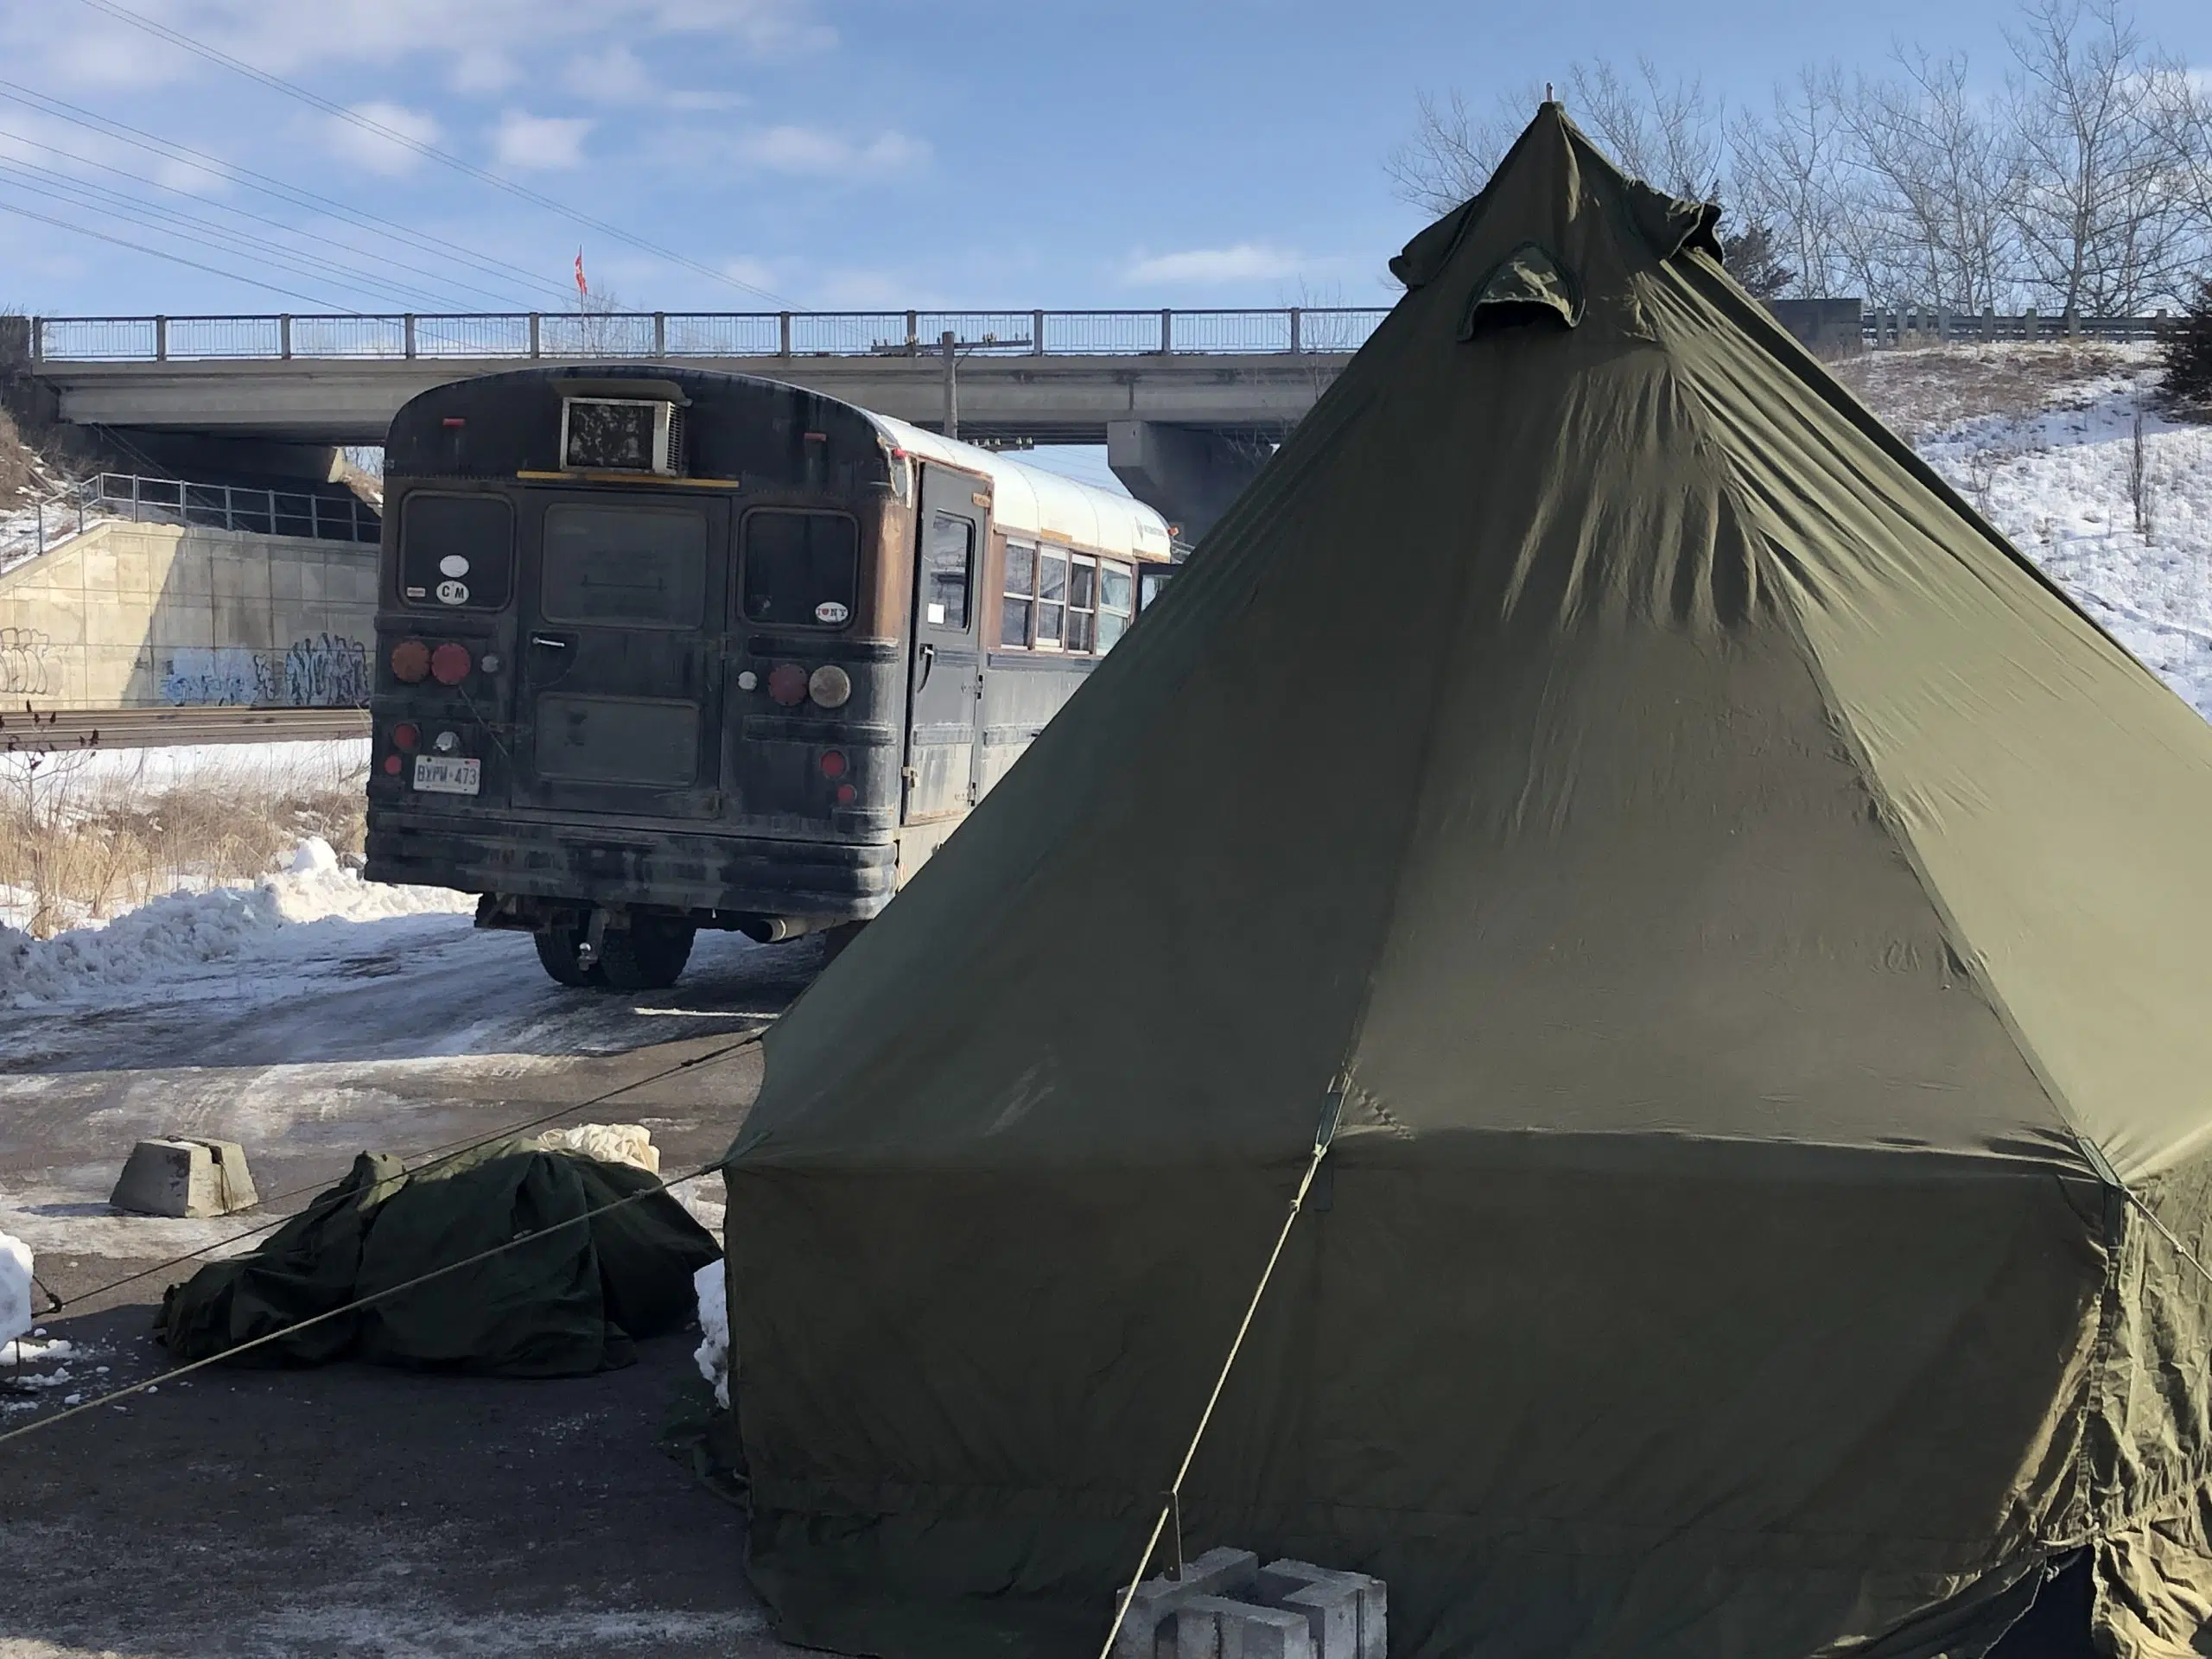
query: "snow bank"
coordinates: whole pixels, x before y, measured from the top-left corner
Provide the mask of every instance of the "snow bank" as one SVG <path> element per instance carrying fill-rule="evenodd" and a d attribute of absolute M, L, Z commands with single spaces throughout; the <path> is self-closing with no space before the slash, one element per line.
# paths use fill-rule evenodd
<path fill-rule="evenodd" d="M 427 914 L 466 912 L 474 907 L 474 897 L 441 888 L 389 886 L 365 881 L 357 872 L 343 868 L 327 842 L 311 837 L 293 853 L 285 869 L 253 885 L 173 893 L 99 924 L 72 928 L 43 941 L 0 924 L 0 1005 L 27 1006 L 189 971 L 255 954 L 289 926 L 334 921 L 356 923 Z"/>
<path fill-rule="evenodd" d="M 1919 441 L 1919 452 L 2109 633 L 2207 718 L 2212 718 L 2212 429 L 2167 422 L 2149 405 L 2158 376 L 2148 365 L 2131 365 L 2056 388 L 2043 408 L 2010 416 L 1986 416 L 1958 423 Z M 2149 524 L 2139 526 L 2134 503 L 2135 423 L 2142 416 L 2144 476 Z"/>
<path fill-rule="evenodd" d="M 33 1255 L 29 1247 L 15 1236 L 0 1232 L 0 1344 L 10 1344 L 33 1329 Z"/>
<path fill-rule="evenodd" d="M 694 1279 L 702 1341 L 694 1355 L 703 1377 L 714 1386 L 716 1400 L 722 1408 L 729 1408 L 730 1339 L 727 1301 L 726 1262 L 720 1259 L 698 1269 Z"/>

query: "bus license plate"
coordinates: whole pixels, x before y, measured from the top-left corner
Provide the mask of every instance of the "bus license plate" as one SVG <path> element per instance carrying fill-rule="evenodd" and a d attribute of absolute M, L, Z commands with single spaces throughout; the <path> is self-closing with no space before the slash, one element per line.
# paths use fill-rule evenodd
<path fill-rule="evenodd" d="M 480 792 L 481 759 L 418 755 L 415 760 L 413 782 L 416 791 L 474 796 Z"/>

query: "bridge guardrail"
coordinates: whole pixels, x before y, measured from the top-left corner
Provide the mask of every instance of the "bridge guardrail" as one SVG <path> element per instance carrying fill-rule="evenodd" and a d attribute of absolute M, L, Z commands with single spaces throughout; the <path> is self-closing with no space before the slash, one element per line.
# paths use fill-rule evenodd
<path fill-rule="evenodd" d="M 1338 354 L 1357 349 L 1388 313 L 1388 308 L 1300 308 L 1213 309 L 709 313 L 288 314 L 219 316 L 36 317 L 29 323 L 33 360 L 55 362 L 315 359 L 518 359 L 931 355 L 945 332 L 962 340 L 963 354 L 1169 355 Z"/>

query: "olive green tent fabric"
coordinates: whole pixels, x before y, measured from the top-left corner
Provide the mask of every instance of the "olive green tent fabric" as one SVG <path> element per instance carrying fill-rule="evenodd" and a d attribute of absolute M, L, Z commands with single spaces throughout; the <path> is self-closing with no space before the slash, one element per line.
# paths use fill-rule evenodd
<path fill-rule="evenodd" d="M 2085 1550 L 2099 1639 L 2126 1659 L 2191 1651 L 2212 1600 L 2203 1522 L 2211 1453 L 2211 1000 L 2212 731 L 2093 626 L 1807 357 L 1719 269 L 1710 212 L 1625 180 L 1548 105 L 1477 200 L 1417 237 L 1395 266 L 1410 291 L 1178 580 L 950 842 L 769 1037 L 766 1084 L 727 1160 L 734 1392 L 753 1495 L 748 1567 L 789 1638 L 893 1657 L 1096 1651 L 1335 1092 L 1344 1121 L 1185 1489 L 1185 1548 L 1226 1543 L 1380 1573 L 1390 1585 L 1393 1656 L 1977 1656 Z"/>
<path fill-rule="evenodd" d="M 314 1364 L 350 1354 L 385 1364 L 534 1377 L 586 1374 L 632 1361 L 632 1339 L 672 1329 L 692 1312 L 692 1274 L 719 1255 L 712 1239 L 652 1175 L 630 1166 L 507 1140 L 408 1174 L 396 1158 L 364 1153 L 344 1183 L 322 1194 L 250 1255 L 211 1264 L 166 1294 L 157 1330 L 182 1360 L 207 1357 L 526 1237 L 526 1243 L 289 1334 L 239 1357 L 254 1364 Z"/>

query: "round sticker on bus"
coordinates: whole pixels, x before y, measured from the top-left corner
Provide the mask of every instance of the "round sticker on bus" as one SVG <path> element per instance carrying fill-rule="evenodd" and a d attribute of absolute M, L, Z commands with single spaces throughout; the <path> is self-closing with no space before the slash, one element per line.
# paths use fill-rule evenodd
<path fill-rule="evenodd" d="M 833 601 L 825 601 L 817 605 L 814 613 L 817 621 L 823 624 L 833 626 L 843 624 L 848 619 L 849 614 L 849 607 L 843 603 Z"/>
<path fill-rule="evenodd" d="M 436 595 L 440 602 L 451 606 L 465 605 L 469 597 L 469 588 L 460 581 L 448 580 L 437 584 Z"/>
<path fill-rule="evenodd" d="M 457 555 L 448 555 L 441 559 L 439 568 L 444 577 L 459 578 L 469 574 L 470 562 L 464 556 Z"/>

